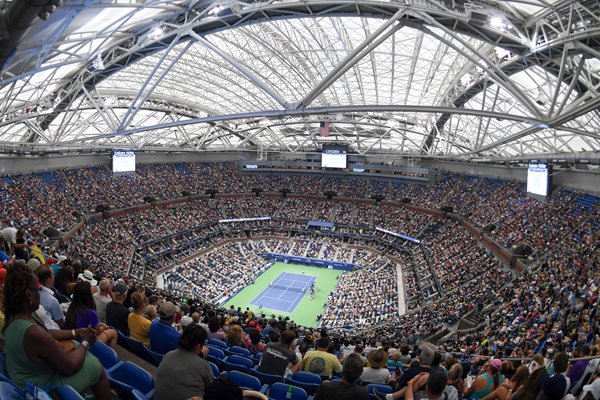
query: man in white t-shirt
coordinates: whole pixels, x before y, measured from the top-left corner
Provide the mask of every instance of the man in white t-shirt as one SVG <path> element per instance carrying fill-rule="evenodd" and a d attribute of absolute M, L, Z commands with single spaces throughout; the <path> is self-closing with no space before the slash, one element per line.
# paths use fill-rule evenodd
<path fill-rule="evenodd" d="M 106 279 L 102 279 L 99 283 L 99 287 L 100 291 L 93 294 L 93 296 L 96 306 L 96 310 L 98 317 L 101 322 L 106 323 L 106 310 L 107 304 L 113 300 L 112 287 L 111 283 Z"/>

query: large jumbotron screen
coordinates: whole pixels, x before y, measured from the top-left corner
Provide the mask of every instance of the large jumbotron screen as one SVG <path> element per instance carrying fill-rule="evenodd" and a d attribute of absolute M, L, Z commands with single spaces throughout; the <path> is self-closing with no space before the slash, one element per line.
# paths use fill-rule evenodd
<path fill-rule="evenodd" d="M 547 163 L 531 162 L 528 167 L 527 180 L 527 192 L 531 194 L 542 196 L 547 196 L 548 192 L 549 182 L 549 167 Z"/>
<path fill-rule="evenodd" d="M 112 156 L 112 173 L 131 172 L 135 172 L 136 160 L 135 152 L 131 150 L 114 150 Z"/>
<path fill-rule="evenodd" d="M 344 146 L 330 145 L 324 145 L 322 150 L 321 163 L 321 168 L 336 168 L 345 169 L 347 166 L 347 150 Z"/>

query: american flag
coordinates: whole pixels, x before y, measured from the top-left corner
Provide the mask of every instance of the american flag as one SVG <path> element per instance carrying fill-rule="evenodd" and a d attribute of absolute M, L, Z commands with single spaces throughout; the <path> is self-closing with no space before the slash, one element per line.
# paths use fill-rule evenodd
<path fill-rule="evenodd" d="M 323 137 L 325 137 L 329 135 L 330 126 L 330 122 L 328 121 L 321 121 L 320 124 L 320 135 Z"/>

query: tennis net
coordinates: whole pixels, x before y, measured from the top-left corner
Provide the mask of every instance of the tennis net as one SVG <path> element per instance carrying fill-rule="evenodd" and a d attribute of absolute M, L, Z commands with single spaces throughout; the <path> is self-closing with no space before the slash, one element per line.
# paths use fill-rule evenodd
<path fill-rule="evenodd" d="M 272 286 L 270 287 L 277 288 L 287 290 L 297 291 L 300 292 L 308 288 L 308 286 L 291 286 L 275 283 L 274 283 L 270 285 Z"/>

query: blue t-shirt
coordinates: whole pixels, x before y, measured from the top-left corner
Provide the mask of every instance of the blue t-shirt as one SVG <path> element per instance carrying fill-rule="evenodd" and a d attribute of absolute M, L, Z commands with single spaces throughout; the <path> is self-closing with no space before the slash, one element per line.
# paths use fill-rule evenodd
<path fill-rule="evenodd" d="M 170 324 L 162 323 L 159 319 L 155 319 L 151 324 L 149 335 L 150 341 L 150 347 L 152 351 L 160 354 L 164 354 L 177 348 L 178 342 L 181 336 L 181 334 L 174 329 Z"/>
<path fill-rule="evenodd" d="M 10 257 L 2 250 L 0 250 L 0 261 L 3 263 L 10 260 Z"/>

